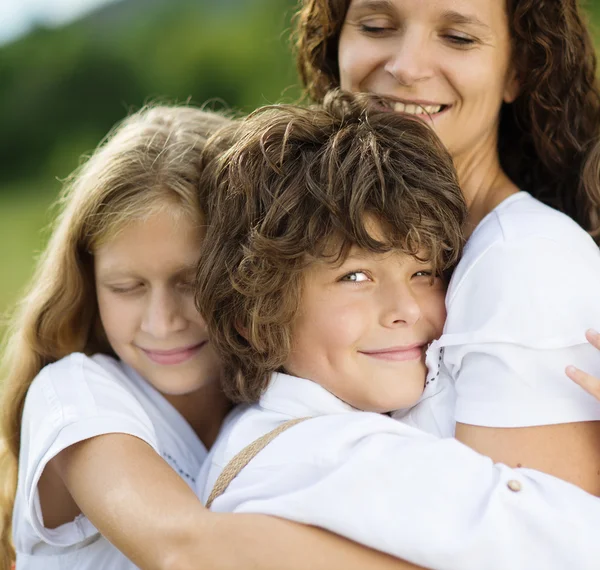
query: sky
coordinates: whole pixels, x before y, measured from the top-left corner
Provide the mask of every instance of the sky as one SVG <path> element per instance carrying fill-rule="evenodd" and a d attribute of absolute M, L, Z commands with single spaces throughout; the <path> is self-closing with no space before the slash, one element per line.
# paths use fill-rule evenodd
<path fill-rule="evenodd" d="M 8 42 L 27 32 L 34 24 L 41 24 L 47 26 L 61 25 L 77 18 L 99 6 L 117 0 L 0 0 L 0 44 Z"/>

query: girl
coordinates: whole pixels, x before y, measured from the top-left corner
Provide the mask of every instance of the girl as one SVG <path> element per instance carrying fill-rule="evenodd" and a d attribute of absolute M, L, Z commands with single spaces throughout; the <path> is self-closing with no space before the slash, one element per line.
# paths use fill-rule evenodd
<path fill-rule="evenodd" d="M 281 568 L 280 559 L 289 560 L 288 568 L 299 568 L 303 537 L 312 543 L 315 568 L 330 568 L 334 558 L 350 568 L 404 569 L 412 567 L 320 531 L 298 527 L 286 540 L 287 526 L 265 517 L 220 518 L 220 524 L 203 508 L 191 488 L 230 405 L 219 387 L 220 365 L 207 338 L 206 328 L 194 306 L 192 285 L 203 229 L 197 196 L 201 169 L 200 154 L 209 133 L 230 121 L 221 116 L 185 107 L 155 107 L 138 112 L 123 122 L 68 182 L 62 200 L 63 209 L 26 295 L 21 302 L 10 331 L 5 354 L 2 403 L 3 456 L 2 541 L 0 548 L 0 569 L 8 569 L 14 557 L 11 524 L 18 569 L 71 570 L 83 569 L 196 568 L 200 559 L 207 568 L 236 568 L 254 558 L 261 568 Z M 283 554 L 273 560 L 268 548 L 274 524 Z M 236 552 L 227 547 L 231 536 L 238 536 Z"/>
<path fill-rule="evenodd" d="M 142 440 L 191 486 L 230 405 L 219 388 L 220 365 L 207 338 L 205 326 L 194 307 L 192 283 L 202 227 L 196 196 L 199 173 L 199 154 L 209 133 L 229 121 L 222 116 L 190 108 L 154 107 L 139 112 L 126 119 L 70 179 L 63 197 L 63 210 L 12 326 L 6 353 L 3 405 L 4 465 L 10 474 L 3 528 L 3 552 L 8 552 L 10 501 L 14 497 L 14 536 L 18 568 L 132 567 L 131 563 L 99 534 L 76 503 L 60 472 L 72 448 L 84 440 L 106 434 L 127 433 Z M 18 470 L 18 484 L 15 495 L 15 476 Z"/>

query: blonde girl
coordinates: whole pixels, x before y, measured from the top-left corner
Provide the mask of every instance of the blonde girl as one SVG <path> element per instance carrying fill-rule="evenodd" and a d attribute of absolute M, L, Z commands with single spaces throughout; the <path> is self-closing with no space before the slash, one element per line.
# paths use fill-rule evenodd
<path fill-rule="evenodd" d="M 128 433 L 145 442 L 190 485 L 230 406 L 218 387 L 220 365 L 208 341 L 205 327 L 193 305 L 192 285 L 203 223 L 196 203 L 201 151 L 208 134 L 230 121 L 216 114 L 185 107 L 154 107 L 138 112 L 123 122 L 69 181 L 62 198 L 63 209 L 12 325 L 5 354 L 2 431 L 6 445 L 2 459 L 6 476 L 2 531 L 4 566 L 8 557 L 11 509 L 14 498 L 14 535 L 18 568 L 131 567 L 131 563 L 96 532 L 60 475 L 68 453 L 81 441 L 110 433 Z"/>
<path fill-rule="evenodd" d="M 16 568 L 45 570 L 206 568 L 227 569 L 240 567 L 328 569 L 337 564 L 349 569 L 400 570 L 413 567 L 321 531 L 259 516 L 216 515 L 205 510 L 193 491 L 196 475 L 230 407 L 219 386 L 220 365 L 209 343 L 205 326 L 193 304 L 193 283 L 204 222 L 197 203 L 202 151 L 208 134 L 230 121 L 221 116 L 186 107 L 153 107 L 134 114 L 117 127 L 67 183 L 61 202 L 62 209 L 28 290 L 19 305 L 7 338 L 2 379 L 1 523 L 0 570 L 7 570 L 16 558 Z"/>

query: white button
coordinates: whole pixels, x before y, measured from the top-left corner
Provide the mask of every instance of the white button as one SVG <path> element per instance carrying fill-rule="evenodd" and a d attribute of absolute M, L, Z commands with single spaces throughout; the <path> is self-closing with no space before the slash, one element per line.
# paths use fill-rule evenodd
<path fill-rule="evenodd" d="M 519 492 L 522 490 L 522 486 L 520 482 L 517 480 L 512 480 L 508 481 L 507 486 L 511 491 L 515 492 Z"/>

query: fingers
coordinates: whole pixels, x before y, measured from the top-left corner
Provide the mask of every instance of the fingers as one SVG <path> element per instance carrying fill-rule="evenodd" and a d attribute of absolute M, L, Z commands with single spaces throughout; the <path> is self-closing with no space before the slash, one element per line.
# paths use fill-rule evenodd
<path fill-rule="evenodd" d="M 565 371 L 568 377 L 597 399 L 600 401 L 600 379 L 597 378 L 573 366 L 568 366 Z M 600 350 L 600 334 L 596 331 L 590 328 L 586 333 L 586 339 L 596 348 Z"/>
<path fill-rule="evenodd" d="M 573 366 L 568 366 L 566 369 L 566 373 L 568 377 L 597 399 L 600 401 L 600 379 L 597 378 Z"/>
<path fill-rule="evenodd" d="M 588 329 L 586 332 L 586 339 L 596 348 L 600 350 L 600 334 L 596 331 L 593 329 Z"/>

